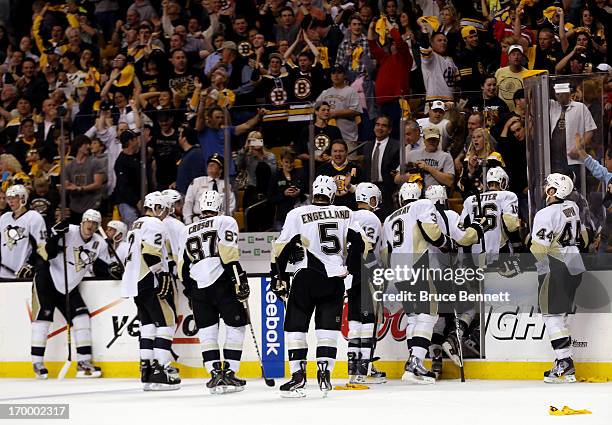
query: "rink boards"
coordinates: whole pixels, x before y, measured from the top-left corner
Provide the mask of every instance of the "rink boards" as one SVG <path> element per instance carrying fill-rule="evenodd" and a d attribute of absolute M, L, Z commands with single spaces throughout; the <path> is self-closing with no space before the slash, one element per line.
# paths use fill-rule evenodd
<path fill-rule="evenodd" d="M 491 379 L 541 379 L 542 371 L 550 367 L 553 356 L 543 322 L 533 308 L 506 305 L 490 306 L 484 305 L 483 322 L 487 329 L 485 339 L 485 359 L 466 360 L 466 374 L 468 378 Z M 89 309 L 91 317 L 94 362 L 102 366 L 105 377 L 138 377 L 138 345 L 139 325 L 133 300 L 120 298 L 119 281 L 86 281 L 81 284 L 81 293 Z M 30 358 L 31 282 L 2 282 L 0 288 L 0 377 L 32 377 Z M 262 277 L 250 277 L 251 295 L 249 300 L 251 316 L 262 353 L 267 374 L 273 377 L 282 377 L 286 372 L 286 349 L 282 330 L 284 313 L 282 304 L 269 289 L 269 279 Z M 578 375 L 586 378 L 597 379 L 612 377 L 612 314 L 604 310 L 600 312 L 582 313 L 570 316 L 574 340 L 573 344 Z M 406 318 L 401 311 L 385 311 L 385 317 L 379 332 L 376 353 L 382 360 L 376 364 L 392 378 L 401 377 L 407 352 L 405 341 Z M 179 357 L 177 364 L 184 377 L 198 377 L 206 375 L 202 368 L 200 348 L 194 321 L 185 298 L 180 294 L 178 298 L 179 315 L 173 350 Z M 55 319 L 50 331 L 45 360 L 52 376 L 58 372 L 66 358 L 67 352 L 65 321 L 56 310 Z M 257 377 L 261 375 L 257 356 L 251 336 L 247 328 L 240 376 Z M 346 377 L 347 324 L 345 307 L 341 337 L 338 344 L 338 362 L 334 370 L 334 378 Z M 531 285 L 537 279 L 534 273 L 524 273 L 513 280 L 513 285 Z M 458 377 L 458 368 L 445 361 L 444 377 Z M 314 359 L 315 335 L 312 329 L 308 336 L 310 349 L 308 359 Z M 600 280 L 612 281 L 610 272 L 601 272 Z M 74 373 L 74 366 L 68 376 Z"/>

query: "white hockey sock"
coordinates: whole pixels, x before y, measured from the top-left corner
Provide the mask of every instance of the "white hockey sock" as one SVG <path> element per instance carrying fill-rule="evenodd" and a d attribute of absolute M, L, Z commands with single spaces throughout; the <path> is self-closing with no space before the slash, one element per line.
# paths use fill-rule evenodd
<path fill-rule="evenodd" d="M 317 346 L 316 355 L 317 361 L 328 361 L 328 370 L 331 372 L 334 366 L 337 353 L 337 339 L 341 331 L 339 331 L 320 329 L 316 329 Z"/>
<path fill-rule="evenodd" d="M 219 330 L 219 324 L 215 324 L 198 330 L 198 336 L 200 343 L 204 365 L 209 373 L 213 370 L 213 363 L 221 360 L 218 342 Z"/>
<path fill-rule="evenodd" d="M 172 360 L 171 349 L 174 331 L 174 327 L 156 327 L 156 336 L 154 344 L 154 358 L 163 366 L 168 365 Z"/>
<path fill-rule="evenodd" d="M 81 314 L 76 316 L 72 319 L 74 334 L 77 356 L 77 361 L 91 360 L 92 356 L 90 319 L 88 314 Z"/>
<path fill-rule="evenodd" d="M 156 328 L 154 324 L 149 324 L 140 326 L 140 339 L 139 343 L 140 347 L 140 360 L 153 360 L 154 356 L 153 350 L 154 346 L 154 341 L 156 333 Z"/>
<path fill-rule="evenodd" d="M 406 340 L 408 348 L 409 349 L 411 349 L 413 344 L 412 345 L 412 340 L 414 335 L 414 331 L 416 326 L 417 320 L 417 315 L 412 313 L 411 313 L 407 315 Z"/>
<path fill-rule="evenodd" d="M 245 326 L 237 327 L 226 326 L 226 338 L 223 351 L 223 359 L 229 363 L 229 367 L 232 371 L 237 372 L 240 366 L 245 330 Z"/>
<path fill-rule="evenodd" d="M 361 331 L 360 339 L 361 345 L 360 350 L 362 359 L 369 360 L 371 353 L 374 341 L 372 337 L 376 324 L 372 323 L 368 323 L 366 324 L 362 324 Z"/>
<path fill-rule="evenodd" d="M 432 335 L 434 326 L 439 316 L 435 315 L 423 314 L 422 313 L 417 315 L 417 319 L 412 340 L 412 344 L 413 355 L 422 360 L 425 358 L 428 349 L 431 342 Z"/>
<path fill-rule="evenodd" d="M 349 321 L 348 344 L 348 353 L 354 353 L 357 358 L 360 351 L 361 342 L 360 339 L 361 335 L 362 323 L 357 321 Z"/>
<path fill-rule="evenodd" d="M 50 328 L 51 322 L 37 320 L 32 322 L 31 337 L 31 349 L 32 363 L 38 363 L 43 362 L 46 346 L 49 328 Z"/>
<path fill-rule="evenodd" d="M 565 320 L 565 315 L 559 314 L 555 314 L 553 315 L 543 315 L 543 320 L 546 326 L 547 331 L 552 347 L 555 352 L 556 358 L 560 360 L 568 357 L 572 357 L 571 336 Z"/>
<path fill-rule="evenodd" d="M 308 345 L 307 346 L 306 335 L 308 334 L 301 332 L 286 332 L 286 337 L 290 367 L 290 371 L 292 374 L 300 370 L 300 365 L 301 361 L 305 361 L 307 357 Z"/>

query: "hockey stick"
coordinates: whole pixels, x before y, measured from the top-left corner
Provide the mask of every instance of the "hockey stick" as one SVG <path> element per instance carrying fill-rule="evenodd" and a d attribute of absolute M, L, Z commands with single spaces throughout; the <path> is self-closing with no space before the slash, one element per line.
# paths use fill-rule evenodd
<path fill-rule="evenodd" d="M 262 377 L 268 387 L 274 387 L 275 383 L 274 379 L 266 377 L 260 350 L 259 346 L 251 319 L 250 311 L 248 303 L 248 299 L 242 302 L 245 309 L 249 326 L 250 331 L 254 344 L 258 358 L 262 373 Z M 236 282 L 240 282 L 238 271 L 236 265 L 234 265 L 233 270 Z"/>
<path fill-rule="evenodd" d="M 112 245 L 112 242 L 110 242 L 108 237 L 102 226 L 98 226 L 98 231 L 105 240 L 107 243 L 108 248 L 112 256 L 114 256 L 118 263 L 121 267 L 122 271 L 123 274 L 125 270 L 125 269 L 123 264 L 116 251 Z"/>
<path fill-rule="evenodd" d="M 451 284 L 453 288 L 454 298 L 455 299 L 453 308 L 454 312 L 456 329 L 456 333 L 458 344 L 458 352 L 460 360 L 460 374 L 461 382 L 465 382 L 464 361 L 463 353 L 462 348 L 462 334 L 460 326 L 459 317 L 457 309 L 457 305 L 458 295 L 456 286 L 453 281 Z M 446 227 L 447 237 L 451 240 L 449 221 L 444 210 L 441 206 L 438 210 L 443 220 Z M 449 250 L 448 254 L 449 260 L 449 267 L 453 266 L 452 252 Z"/>
<path fill-rule="evenodd" d="M 63 380 L 65 377 L 69 369 L 72 362 L 71 323 L 70 305 L 68 285 L 67 260 L 66 240 L 65 235 L 62 235 L 63 248 L 63 267 L 65 296 L 66 310 L 65 317 L 66 321 L 67 337 L 67 342 L 68 352 L 67 359 L 60 371 L 58 375 L 58 380 Z"/>

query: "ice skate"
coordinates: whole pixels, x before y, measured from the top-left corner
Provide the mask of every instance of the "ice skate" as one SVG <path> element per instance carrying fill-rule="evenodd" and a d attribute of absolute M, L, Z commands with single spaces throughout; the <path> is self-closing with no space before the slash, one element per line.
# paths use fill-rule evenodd
<path fill-rule="evenodd" d="M 47 369 L 42 362 L 38 362 L 40 363 L 34 363 L 33 365 L 33 369 L 36 376 L 36 379 L 44 380 L 48 379 L 48 371 Z"/>
<path fill-rule="evenodd" d="M 281 397 L 286 398 L 299 398 L 307 396 L 304 390 L 306 384 L 306 361 L 302 361 L 300 364 L 300 369 L 293 373 L 291 379 L 287 382 L 280 386 L 280 393 Z"/>
<path fill-rule="evenodd" d="M 141 382 L 143 385 L 143 391 L 150 391 L 152 368 L 150 360 L 141 360 L 140 364 Z"/>
<path fill-rule="evenodd" d="M 452 330 L 454 331 L 450 332 L 446 340 L 442 345 L 443 350 L 452 362 L 459 367 L 462 367 L 461 360 L 459 353 L 459 345 L 461 342 L 461 334 L 458 338 L 456 331 Z"/>
<path fill-rule="evenodd" d="M 380 358 L 376 357 L 372 361 L 366 360 L 362 361 L 363 365 L 362 367 L 366 370 L 365 377 L 365 383 L 370 384 L 382 384 L 387 382 L 386 373 L 378 370 L 374 367 L 374 363 L 372 363 Z"/>
<path fill-rule="evenodd" d="M 547 383 L 561 384 L 564 383 L 575 383 L 576 381 L 574 364 L 572 358 L 568 357 L 569 358 L 559 359 L 555 360 L 555 362 L 551 370 L 544 372 L 544 382 Z"/>
<path fill-rule="evenodd" d="M 367 368 L 360 356 L 355 353 L 348 353 L 348 368 L 349 380 L 347 384 L 343 385 L 337 385 L 333 388 L 336 390 L 366 390 L 370 388 L 364 384 L 366 380 Z"/>
<path fill-rule="evenodd" d="M 161 366 L 157 360 L 153 360 L 151 367 L 152 369 L 149 388 L 150 391 L 168 391 L 180 389 L 180 385 L 181 381 L 180 377 L 176 374 L 176 370 L 169 365 Z"/>
<path fill-rule="evenodd" d="M 442 347 L 439 345 L 432 345 L 430 348 L 430 352 L 432 364 L 432 372 L 436 375 L 436 379 L 439 379 L 442 373 L 443 367 Z"/>
<path fill-rule="evenodd" d="M 97 378 L 102 376 L 101 368 L 96 366 L 92 364 L 90 360 L 83 361 L 79 361 L 77 364 L 77 369 L 76 378 L 82 379 Z"/>
<path fill-rule="evenodd" d="M 408 361 L 405 368 L 405 371 L 402 377 L 402 381 L 414 384 L 422 384 L 426 385 L 435 383 L 436 377 L 434 373 L 426 369 L 419 358 L 412 356 Z"/>
<path fill-rule="evenodd" d="M 332 390 L 332 386 L 330 380 L 330 372 L 328 369 L 328 361 L 318 361 L 317 364 L 318 371 L 317 372 L 317 379 L 319 387 L 323 394 L 323 398 L 327 396 L 328 392 Z"/>

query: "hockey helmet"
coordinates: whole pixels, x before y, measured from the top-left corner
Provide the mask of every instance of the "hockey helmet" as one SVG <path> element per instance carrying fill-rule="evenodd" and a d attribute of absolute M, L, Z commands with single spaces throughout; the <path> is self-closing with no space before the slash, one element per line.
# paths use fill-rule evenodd
<path fill-rule="evenodd" d="M 506 190 L 508 186 L 509 182 L 509 178 L 507 174 L 503 168 L 499 167 L 492 167 L 487 172 L 486 179 L 487 185 L 493 182 L 497 182 L 502 190 Z"/>
<path fill-rule="evenodd" d="M 209 190 L 202 193 L 199 199 L 199 204 L 201 212 L 209 211 L 210 212 L 219 213 L 223 205 L 223 199 L 222 195 L 218 192 L 213 190 Z"/>
<path fill-rule="evenodd" d="M 174 213 L 175 204 L 180 201 L 181 201 L 182 197 L 182 195 L 177 191 L 173 189 L 167 189 L 161 192 L 164 196 L 166 196 L 167 197 L 170 208 L 171 213 Z"/>
<path fill-rule="evenodd" d="M 444 203 L 447 199 L 447 195 L 446 188 L 441 185 L 430 185 L 426 190 L 425 195 L 426 199 L 430 200 L 434 203 Z"/>
<path fill-rule="evenodd" d="M 573 190 L 574 185 L 570 177 L 560 173 L 553 173 L 546 177 L 546 181 L 545 192 L 547 197 L 547 201 L 550 197 L 555 197 L 559 199 L 565 199 Z M 549 189 L 555 189 L 555 193 L 549 194 Z"/>
<path fill-rule="evenodd" d="M 313 199 L 318 195 L 326 196 L 329 200 L 329 203 L 332 203 L 336 192 L 337 188 L 335 181 L 331 176 L 320 175 L 316 177 L 313 183 L 313 189 L 312 191 Z"/>
<path fill-rule="evenodd" d="M 422 190 L 421 186 L 417 183 L 403 183 L 400 189 L 399 194 L 399 201 L 401 205 L 404 205 L 407 201 L 412 200 L 418 200 L 421 196 Z"/>
<path fill-rule="evenodd" d="M 381 191 L 377 186 L 372 183 L 366 182 L 361 182 L 356 187 L 355 196 L 356 202 L 363 202 L 368 204 L 373 210 L 377 210 L 381 202 Z M 375 200 L 376 198 L 375 205 L 371 205 L 371 200 L 374 196 Z"/>
<path fill-rule="evenodd" d="M 160 191 L 156 191 L 150 193 L 145 196 L 144 203 L 144 207 L 152 210 L 155 215 L 159 217 L 163 215 L 170 207 L 167 199 Z"/>
<path fill-rule="evenodd" d="M 100 226 L 102 220 L 100 212 L 96 210 L 92 209 L 87 209 L 83 214 L 81 222 L 82 223 L 86 221 L 91 221 L 96 223 Z"/>
<path fill-rule="evenodd" d="M 110 220 L 112 221 L 108 222 L 107 227 L 109 227 L 115 230 L 116 232 L 113 238 L 112 238 L 115 242 L 119 242 L 124 239 L 127 233 L 128 229 L 127 225 L 124 223 L 118 220 Z"/>
<path fill-rule="evenodd" d="M 6 197 L 19 197 L 20 201 L 20 203 L 22 207 L 26 205 L 28 200 L 28 192 L 24 185 L 17 184 L 9 187 L 6 192 Z"/>

